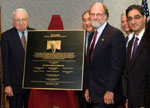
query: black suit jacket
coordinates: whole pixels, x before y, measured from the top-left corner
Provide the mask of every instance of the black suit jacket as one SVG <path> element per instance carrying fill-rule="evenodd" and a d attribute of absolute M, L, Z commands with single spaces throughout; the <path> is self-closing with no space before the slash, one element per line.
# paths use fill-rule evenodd
<path fill-rule="evenodd" d="M 24 58 L 25 52 L 23 47 L 22 46 L 20 38 L 16 29 L 16 27 L 15 29 L 14 27 L 10 29 L 3 33 L 2 34 L 1 47 L 2 45 L 2 56 L 3 72 L 3 76 L 4 86 L 11 86 L 13 90 L 14 93 L 17 94 L 15 93 L 21 94 L 25 92 L 26 91 L 22 89 L 23 70 L 24 68 Z M 28 28 L 26 29 L 31 30 L 31 28 Z"/>
<path fill-rule="evenodd" d="M 143 36 L 139 45 L 133 58 L 132 63 L 130 59 L 130 58 L 132 46 L 134 38 L 129 42 L 127 53 L 126 64 L 126 71 L 128 75 L 128 84 L 127 95 L 129 108 L 138 108 L 144 106 L 145 106 L 145 83 L 146 85 L 145 80 L 146 82 L 145 76 L 148 70 L 148 60 L 149 54 L 147 48 L 145 46 L 146 39 L 145 36 Z"/>
<path fill-rule="evenodd" d="M 146 94 L 146 106 L 145 104 L 146 108 L 150 108 L 150 21 L 148 21 L 146 25 L 146 29 L 144 35 L 144 36 L 146 39 L 146 44 L 145 42 L 146 49 L 147 49 L 149 54 L 147 55 L 149 55 L 148 60 L 148 71 L 146 71 L 145 75 L 145 79 L 147 80 L 144 80 L 146 85 L 147 86 L 142 89 L 144 90 L 145 88 Z"/>
<path fill-rule="evenodd" d="M 107 24 L 102 33 L 95 47 L 92 58 L 91 62 L 90 64 L 88 58 L 89 54 L 87 57 L 86 68 L 87 74 L 88 72 L 86 88 L 88 88 L 90 92 L 90 96 L 93 102 L 96 103 L 104 103 L 104 102 L 103 98 L 106 91 L 110 91 L 114 92 L 115 101 L 118 97 L 122 96 L 118 93 L 120 92 L 119 89 L 121 86 L 121 78 L 124 67 L 125 61 L 125 54 L 126 50 L 125 39 L 121 31 Z M 93 32 L 90 37 L 92 38 Z"/>

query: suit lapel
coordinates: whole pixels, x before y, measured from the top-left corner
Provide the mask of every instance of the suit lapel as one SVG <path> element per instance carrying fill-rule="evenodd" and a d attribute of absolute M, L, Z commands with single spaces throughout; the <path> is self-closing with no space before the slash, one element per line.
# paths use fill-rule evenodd
<path fill-rule="evenodd" d="M 94 33 L 94 30 L 89 36 L 88 40 L 87 53 L 86 58 L 87 56 L 88 65 L 89 63 L 89 52 L 91 41 L 93 37 Z"/>
<path fill-rule="evenodd" d="M 131 59 L 133 59 L 131 65 L 132 66 L 135 62 L 139 55 L 139 53 L 140 55 L 143 48 L 144 42 L 144 37 L 142 37 L 142 39 L 139 45 L 133 58 Z"/>
<path fill-rule="evenodd" d="M 89 35 L 88 42 L 87 51 L 87 55 L 89 55 L 89 50 L 92 38 L 93 38 L 94 32 L 93 32 Z"/>
<path fill-rule="evenodd" d="M 126 55 L 126 60 L 129 65 L 130 63 L 130 59 L 132 46 L 133 44 L 134 38 L 132 38 L 128 45 Z"/>
<path fill-rule="evenodd" d="M 99 47 L 102 47 L 105 42 L 105 40 L 106 40 L 108 35 L 106 34 L 109 33 L 109 24 L 107 24 L 102 33 L 97 42 L 93 52 L 92 61 L 95 59 L 98 54 L 97 52 L 102 48 Z"/>
<path fill-rule="evenodd" d="M 14 27 L 14 33 L 13 37 L 14 35 L 13 40 L 15 45 L 16 44 L 15 46 L 17 47 L 18 51 L 22 51 L 20 52 L 25 53 L 24 50 L 24 49 L 21 43 L 20 37 L 16 29 Z"/>
<path fill-rule="evenodd" d="M 14 42 L 18 48 L 19 50 L 23 51 L 24 54 L 24 49 L 22 45 L 21 40 L 16 28 L 14 26 L 14 33 L 13 37 L 14 35 L 13 41 L 14 39 Z M 28 28 L 26 29 L 28 30 L 32 30 L 34 29 Z"/>

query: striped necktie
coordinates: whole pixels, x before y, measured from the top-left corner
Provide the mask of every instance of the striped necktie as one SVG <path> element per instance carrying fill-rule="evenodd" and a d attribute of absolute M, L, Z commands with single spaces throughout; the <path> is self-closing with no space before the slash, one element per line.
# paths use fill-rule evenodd
<path fill-rule="evenodd" d="M 25 51 L 26 47 L 26 42 L 24 32 L 22 32 L 21 41 L 22 45 Z"/>

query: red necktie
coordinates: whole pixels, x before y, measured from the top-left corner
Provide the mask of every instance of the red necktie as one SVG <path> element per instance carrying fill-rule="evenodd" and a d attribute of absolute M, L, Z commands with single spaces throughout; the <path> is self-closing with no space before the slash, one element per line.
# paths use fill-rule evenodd
<path fill-rule="evenodd" d="M 89 55 L 89 60 L 91 63 L 92 56 L 94 49 L 96 39 L 97 35 L 98 32 L 96 30 L 93 38 L 93 41 L 90 48 Z"/>

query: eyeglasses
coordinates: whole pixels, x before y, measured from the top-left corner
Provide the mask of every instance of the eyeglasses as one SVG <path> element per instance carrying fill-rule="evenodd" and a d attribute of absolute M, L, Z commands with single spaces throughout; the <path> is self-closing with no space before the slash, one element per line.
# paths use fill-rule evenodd
<path fill-rule="evenodd" d="M 143 16 L 137 15 L 133 16 L 135 17 L 130 17 L 126 18 L 129 20 L 127 21 L 132 21 L 134 18 L 134 20 L 138 20 Z"/>
<path fill-rule="evenodd" d="M 102 17 L 104 15 L 100 13 L 94 14 L 96 13 L 91 13 L 90 16 L 92 17 L 96 16 L 97 17 Z"/>
<path fill-rule="evenodd" d="M 15 19 L 14 21 L 17 23 L 21 22 L 25 22 L 27 20 L 25 19 Z"/>

